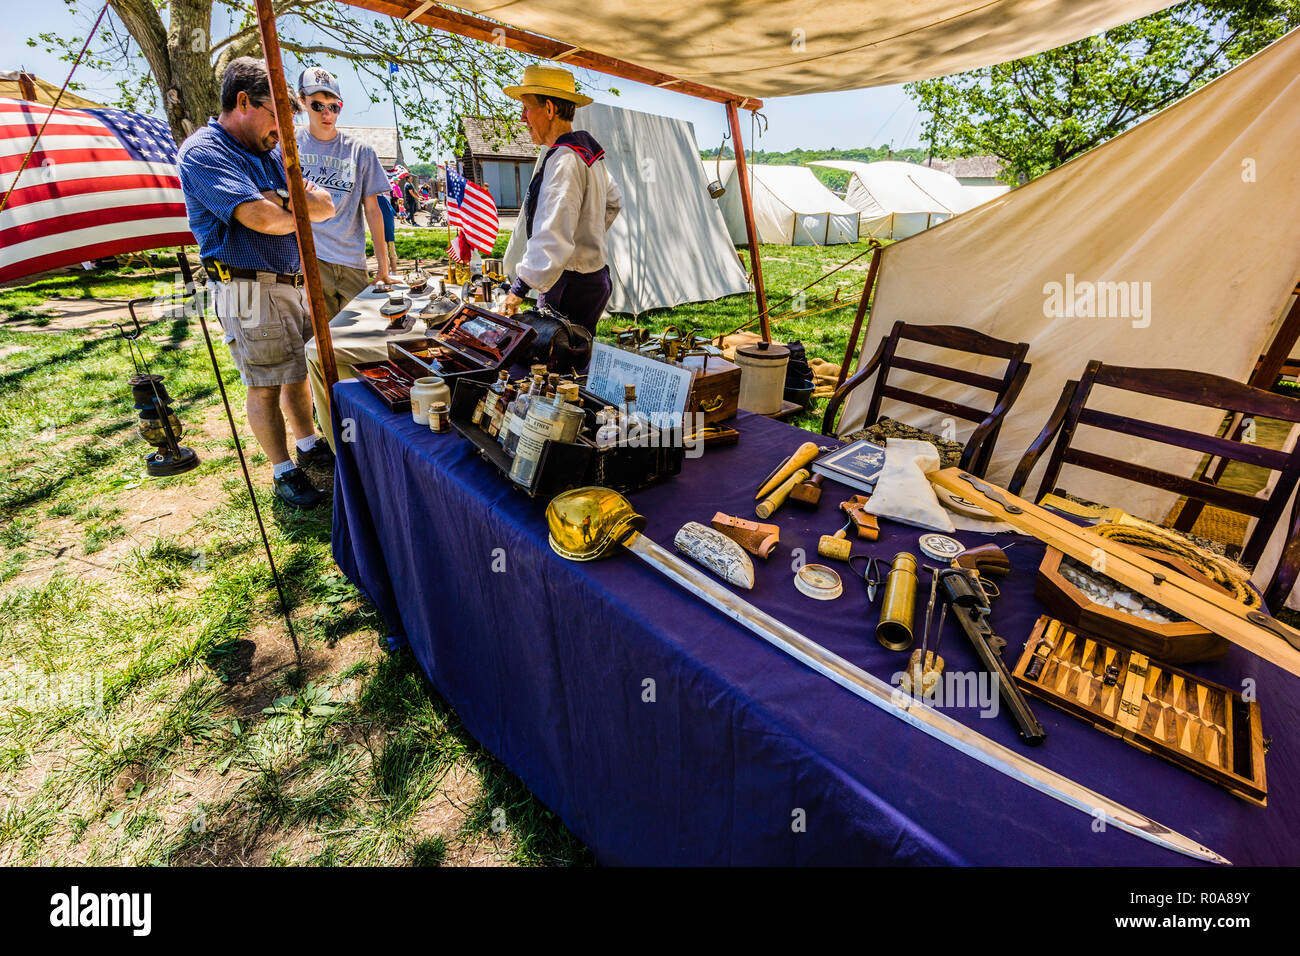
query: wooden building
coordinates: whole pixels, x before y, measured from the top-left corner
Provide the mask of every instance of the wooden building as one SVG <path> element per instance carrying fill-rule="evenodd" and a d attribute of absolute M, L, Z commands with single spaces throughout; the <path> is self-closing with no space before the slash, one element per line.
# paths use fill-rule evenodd
<path fill-rule="evenodd" d="M 532 143 L 526 128 L 518 122 L 504 123 L 490 118 L 461 116 L 461 127 L 464 139 L 464 151 L 457 157 L 467 178 L 488 189 L 502 214 L 517 214 L 522 206 L 538 154 L 538 147 Z"/>

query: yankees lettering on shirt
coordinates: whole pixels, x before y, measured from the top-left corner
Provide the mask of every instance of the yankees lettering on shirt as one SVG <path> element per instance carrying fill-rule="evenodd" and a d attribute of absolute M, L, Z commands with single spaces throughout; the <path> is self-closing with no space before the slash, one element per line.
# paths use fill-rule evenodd
<path fill-rule="evenodd" d="M 329 192 L 334 200 L 335 214 L 331 219 L 313 225 L 317 256 L 323 261 L 360 269 L 366 268 L 364 202 L 368 197 L 387 192 L 390 185 L 373 148 L 341 131 L 331 141 L 319 140 L 312 135 L 309 128 L 301 128 L 296 135 L 304 177 Z"/>
<path fill-rule="evenodd" d="M 356 163 L 352 159 L 326 155 L 300 152 L 300 163 L 303 168 L 305 178 L 330 191 L 336 199 L 352 190 L 356 179 Z"/>
<path fill-rule="evenodd" d="M 135 936 L 148 936 L 151 931 L 151 893 L 81 893 L 78 886 L 73 885 L 68 893 L 56 893 L 50 899 L 51 907 L 50 926 L 64 928 L 93 927 L 129 927 Z"/>

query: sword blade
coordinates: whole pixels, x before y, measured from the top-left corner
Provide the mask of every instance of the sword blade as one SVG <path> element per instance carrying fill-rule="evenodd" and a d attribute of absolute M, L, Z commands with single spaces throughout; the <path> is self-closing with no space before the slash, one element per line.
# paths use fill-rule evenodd
<path fill-rule="evenodd" d="M 736 595 L 693 566 L 636 531 L 621 543 L 654 569 L 787 654 L 870 703 L 974 759 L 1038 791 L 1145 840 L 1190 857 L 1220 864 L 1230 864 L 1229 860 L 1189 838 L 1007 748 L 895 688 L 835 654 Z"/>

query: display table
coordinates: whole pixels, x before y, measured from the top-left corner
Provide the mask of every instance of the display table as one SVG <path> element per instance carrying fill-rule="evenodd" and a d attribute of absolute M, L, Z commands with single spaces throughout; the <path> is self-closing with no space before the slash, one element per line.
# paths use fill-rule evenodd
<path fill-rule="evenodd" d="M 621 549 L 603 561 L 571 564 L 549 550 L 543 503 L 518 492 L 457 435 L 437 435 L 384 407 L 357 381 L 335 387 L 338 415 L 355 429 L 354 441 L 338 442 L 333 545 L 337 564 L 380 609 L 395 645 L 408 644 L 433 686 L 453 705 L 470 733 L 501 760 L 607 864 L 942 864 L 1197 865 L 1191 860 L 1114 828 L 1096 832 L 1092 819 L 933 740 L 798 663 L 682 590 Z M 1030 703 L 1049 736 L 1040 748 L 1022 748 L 1007 714 L 981 718 L 977 707 L 943 709 L 979 731 L 1243 864 L 1300 864 L 1300 770 L 1292 741 L 1300 696 L 1296 679 L 1234 647 L 1225 662 L 1189 668 L 1233 687 L 1254 678 L 1272 748 L 1268 758 L 1269 806 L 1262 809 L 1039 702 Z M 781 526 L 781 545 L 767 563 L 756 559 L 756 586 L 745 598 L 885 681 L 906 661 L 877 644 L 863 585 L 844 571 L 845 596 L 827 603 L 806 598 L 793 589 L 792 547 L 815 559 L 817 538 L 842 526 L 835 506 L 852 492 L 827 481 L 820 510 L 808 513 L 787 504 L 771 520 Z M 629 497 L 647 520 L 646 535 L 667 547 L 687 519 L 707 523 L 716 511 L 751 517 L 756 484 L 809 433 L 757 416 L 739 417 L 740 443 L 686 462 L 681 477 Z M 998 535 L 1015 568 L 994 608 L 994 624 L 1014 661 L 1041 610 L 1031 593 L 1044 546 L 1027 537 Z M 880 541 L 853 548 L 885 558 L 915 549 L 919 530 L 883 520 Z M 950 619 L 940 648 L 950 670 L 977 670 L 975 654 Z M 959 534 L 969 547 L 989 539 Z"/>
<path fill-rule="evenodd" d="M 357 296 L 329 323 L 340 381 L 355 378 L 354 364 L 381 361 L 388 358 L 387 343 L 394 338 L 410 338 L 424 333 L 424 322 L 418 319 L 410 332 L 387 332 L 389 321 L 379 310 L 387 301 L 388 292 L 375 292 L 371 285 Z M 314 405 L 329 442 L 333 447 L 334 438 L 327 424 L 329 420 L 327 394 L 316 338 L 312 338 L 304 347 Z M 418 314 L 436 292 L 437 279 L 433 279 L 426 293 L 412 298 L 411 314 Z"/>

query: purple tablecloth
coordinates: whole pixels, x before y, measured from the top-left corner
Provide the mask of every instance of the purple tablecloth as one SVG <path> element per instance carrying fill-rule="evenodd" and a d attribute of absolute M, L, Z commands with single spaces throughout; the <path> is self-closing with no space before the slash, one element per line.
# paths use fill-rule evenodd
<path fill-rule="evenodd" d="M 977 763 L 843 690 L 698 601 L 626 552 L 589 564 L 563 561 L 547 547 L 544 505 L 517 491 L 457 435 L 436 436 L 404 414 L 391 414 L 358 382 L 336 385 L 338 454 L 333 547 L 338 565 L 379 608 L 395 641 L 408 643 L 433 686 L 454 706 L 471 733 L 524 781 L 607 864 L 1184 864 L 1193 862 L 1114 828 L 1099 833 L 1092 818 Z M 1244 864 L 1300 863 L 1300 772 L 1289 733 L 1297 719 L 1297 680 L 1235 648 L 1223 662 L 1190 669 L 1232 686 L 1253 678 L 1272 745 L 1268 760 L 1269 807 L 1259 808 L 1041 703 L 1030 703 L 1049 735 L 1043 747 L 1022 749 L 1008 714 L 982 719 L 976 707 L 945 709 L 976 730 Z M 757 582 L 747 599 L 830 649 L 887 681 L 905 659 L 879 646 L 861 582 L 845 574 L 845 596 L 833 602 L 814 602 L 793 589 L 792 547 L 815 559 L 817 538 L 840 527 L 835 504 L 852 492 L 827 481 L 820 511 L 780 509 L 781 545 L 769 562 L 755 561 Z M 741 443 L 687 462 L 680 478 L 631 496 L 651 538 L 667 547 L 684 521 L 708 522 L 716 510 L 749 517 L 757 481 L 809 434 L 763 418 L 741 415 Z M 1031 592 L 1044 547 L 1030 538 L 1001 535 L 1015 569 L 994 608 L 994 623 L 1014 663 L 1041 609 Z M 917 529 L 882 521 L 881 541 L 853 547 L 888 559 L 901 549 L 916 552 Z M 948 621 L 941 648 L 950 669 L 975 670 L 976 658 L 955 624 Z M 969 547 L 987 538 L 959 535 Z"/>

